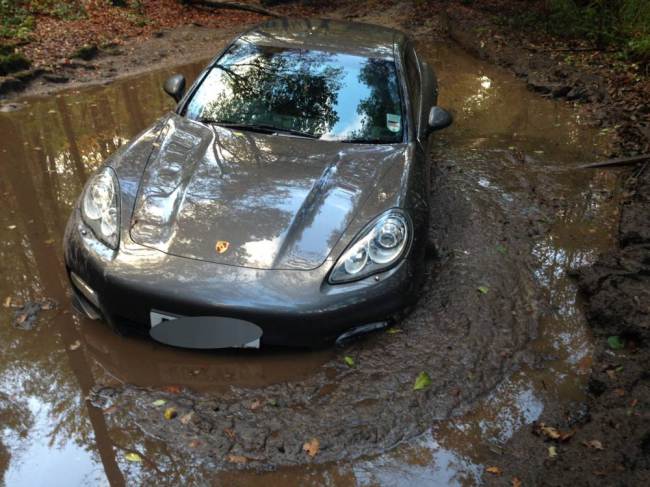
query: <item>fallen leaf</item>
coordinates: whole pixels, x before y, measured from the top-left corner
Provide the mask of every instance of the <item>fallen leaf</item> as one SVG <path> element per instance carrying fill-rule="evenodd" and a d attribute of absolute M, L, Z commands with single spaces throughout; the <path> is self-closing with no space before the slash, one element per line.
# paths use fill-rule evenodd
<path fill-rule="evenodd" d="M 487 294 L 489 290 L 490 289 L 486 286 L 482 285 L 482 286 L 477 287 L 477 289 L 480 293 L 485 294 Z"/>
<path fill-rule="evenodd" d="M 244 464 L 248 462 L 248 460 L 245 456 L 231 454 L 227 455 L 226 460 L 230 463 L 240 464 Z"/>
<path fill-rule="evenodd" d="M 127 452 L 124 456 L 124 457 L 127 461 L 134 462 L 142 462 L 142 458 L 138 453 L 132 452 Z"/>
<path fill-rule="evenodd" d="M 236 436 L 235 431 L 229 428 L 224 428 L 224 430 L 223 430 L 226 436 L 230 439 L 234 441 Z"/>
<path fill-rule="evenodd" d="M 578 373 L 583 374 L 587 374 L 590 370 L 592 366 L 593 362 L 593 360 L 592 356 L 588 355 L 587 355 L 580 360 L 577 365 L 578 371 Z"/>
<path fill-rule="evenodd" d="M 562 442 L 566 442 L 572 437 L 575 435 L 576 431 L 577 430 L 573 429 L 567 432 L 560 432 L 560 436 L 559 440 Z"/>
<path fill-rule="evenodd" d="M 625 395 L 625 390 L 622 388 L 617 388 L 613 391 L 617 396 L 621 397 Z"/>
<path fill-rule="evenodd" d="M 55 308 L 57 303 L 52 300 L 45 299 L 45 300 L 40 303 L 41 309 L 44 310 L 51 310 Z"/>
<path fill-rule="evenodd" d="M 350 356 L 345 356 L 344 359 L 345 364 L 350 367 L 352 368 L 355 367 L 355 363 L 354 359 Z"/>
<path fill-rule="evenodd" d="M 22 313 L 15 319 L 16 324 L 22 324 L 27 318 L 28 317 L 27 314 L 23 313 Z"/>
<path fill-rule="evenodd" d="M 260 408 L 263 404 L 262 400 L 258 399 L 257 399 L 250 405 L 250 409 L 254 411 Z"/>
<path fill-rule="evenodd" d="M 550 439 L 554 439 L 555 440 L 560 439 L 561 435 L 561 434 L 557 429 L 553 427 L 547 426 L 543 423 L 539 423 L 539 432 L 546 437 Z"/>
<path fill-rule="evenodd" d="M 275 407 L 279 407 L 278 401 L 275 399 L 270 399 L 268 402 L 269 405 Z"/>
<path fill-rule="evenodd" d="M 74 343 L 69 346 L 69 350 L 73 351 L 78 349 L 81 345 L 81 342 L 78 340 L 77 339 Z"/>
<path fill-rule="evenodd" d="M 494 475 L 501 475 L 502 471 L 499 467 L 493 466 L 489 467 L 487 467 L 486 472 L 487 472 Z"/>
<path fill-rule="evenodd" d="M 312 438 L 312 439 L 308 441 L 303 444 L 303 449 L 309 456 L 313 458 L 319 451 L 320 447 L 320 443 L 318 439 L 316 438 Z"/>
<path fill-rule="evenodd" d="M 548 454 L 549 458 L 553 458 L 557 457 L 558 453 L 557 454 L 557 449 L 555 446 L 552 446 L 548 447 Z"/>
<path fill-rule="evenodd" d="M 618 350 L 624 348 L 624 343 L 622 339 L 618 336 L 615 335 L 613 336 L 608 337 L 607 342 L 611 349 L 616 350 Z"/>
<path fill-rule="evenodd" d="M 584 441 L 582 444 L 588 448 L 598 450 L 604 450 L 604 448 L 602 444 L 599 440 L 592 440 L 588 441 Z"/>
<path fill-rule="evenodd" d="M 390 334 L 394 334 L 401 333 L 402 331 L 400 328 L 396 327 L 391 327 L 387 329 L 387 333 Z"/>
<path fill-rule="evenodd" d="M 173 394 L 179 394 L 181 391 L 181 387 L 178 385 L 167 385 L 162 388 L 162 390 L 168 393 Z"/>
<path fill-rule="evenodd" d="M 117 406 L 113 405 L 102 410 L 103 413 L 106 414 L 112 414 L 116 412 L 117 410 Z"/>
<path fill-rule="evenodd" d="M 201 445 L 201 441 L 197 439 L 193 439 L 195 440 L 191 440 L 188 445 L 191 448 L 196 448 L 200 446 Z"/>
<path fill-rule="evenodd" d="M 12 298 L 9 296 L 7 297 L 6 297 L 3 303 L 3 307 L 7 308 L 11 307 Z"/>
<path fill-rule="evenodd" d="M 522 483 L 520 479 L 517 477 L 513 477 L 511 481 L 511 483 L 512 487 L 522 487 Z"/>
<path fill-rule="evenodd" d="M 507 253 L 507 249 L 504 245 L 500 244 L 497 244 L 496 246 L 496 250 L 500 253 L 505 255 Z"/>
<path fill-rule="evenodd" d="M 152 405 L 158 407 L 163 405 L 166 404 L 167 401 L 164 399 L 158 399 L 153 402 Z"/>
<path fill-rule="evenodd" d="M 427 373 L 423 371 L 417 377 L 414 384 L 413 389 L 414 390 L 421 390 L 426 388 L 430 386 L 431 385 L 431 381 L 430 377 Z"/>
<path fill-rule="evenodd" d="M 44 244 L 49 245 L 53 244 L 56 241 L 53 239 L 49 239 L 44 241 Z"/>
<path fill-rule="evenodd" d="M 16 225 L 9 225 L 7 228 L 10 230 L 14 230 L 16 227 Z"/>
<path fill-rule="evenodd" d="M 193 412 L 189 412 L 181 417 L 179 421 L 183 424 L 186 425 L 190 423 L 194 415 L 194 413 Z"/>
<path fill-rule="evenodd" d="M 638 404 L 638 399 L 633 399 L 630 403 L 630 407 L 633 408 Z"/>
<path fill-rule="evenodd" d="M 164 417 L 166 420 L 170 420 L 175 418 L 178 414 L 175 408 L 171 407 L 168 407 L 164 412 Z"/>

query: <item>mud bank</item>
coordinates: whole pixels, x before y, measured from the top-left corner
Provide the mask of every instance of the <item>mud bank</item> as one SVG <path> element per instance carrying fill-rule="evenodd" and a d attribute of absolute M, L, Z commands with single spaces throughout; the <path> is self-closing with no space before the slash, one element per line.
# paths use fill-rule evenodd
<path fill-rule="evenodd" d="M 650 378 L 647 371 L 650 365 L 650 221 L 650 171 L 647 164 L 619 174 L 624 190 L 620 206 L 620 219 L 614 228 L 616 244 L 614 249 L 601 255 L 594 264 L 573 269 L 571 273 L 577 280 L 584 302 L 586 318 L 596 337 L 596 345 L 585 401 L 563 407 L 556 404 L 547 408 L 539 420 L 571 435 L 568 441 L 559 441 L 521 431 L 512 438 L 504 455 L 492 456 L 490 461 L 518 472 L 517 477 L 525 485 L 594 485 L 602 482 L 626 485 L 641 485 L 650 474 L 650 434 L 644 425 L 649 418 Z M 613 90 L 612 79 L 616 77 L 613 71 L 603 70 L 599 73 L 565 64 L 550 52 L 539 48 L 525 34 L 511 32 L 494 24 L 492 15 L 458 5 L 446 9 L 450 37 L 478 57 L 506 67 L 525 80 L 529 89 L 547 97 L 581 104 L 588 119 L 598 126 L 613 127 L 616 133 L 609 148 L 610 154 L 647 153 L 650 147 L 650 114 L 633 89 Z M 549 447 L 555 448 L 552 454 L 544 450 Z M 492 478 L 490 483 L 499 484 L 499 480 Z"/>
<path fill-rule="evenodd" d="M 525 80 L 529 88 L 543 96 L 559 99 L 579 104 L 585 112 L 585 116 L 595 125 L 615 133 L 610 150 L 612 154 L 637 154 L 650 152 L 650 111 L 646 102 L 650 85 L 647 81 L 626 79 L 615 68 L 594 64 L 575 65 L 570 63 L 572 49 L 557 48 L 546 44 L 533 33 L 511 30 L 494 22 L 501 17 L 509 15 L 508 11 L 490 12 L 487 8 L 482 12 L 480 2 L 476 9 L 464 6 L 454 1 L 443 13 L 450 38 L 477 57 L 510 69 L 515 75 Z"/>

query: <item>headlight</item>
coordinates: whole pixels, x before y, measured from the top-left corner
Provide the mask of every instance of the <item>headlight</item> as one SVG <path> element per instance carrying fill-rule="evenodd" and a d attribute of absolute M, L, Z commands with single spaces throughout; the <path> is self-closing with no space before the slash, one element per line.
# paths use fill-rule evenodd
<path fill-rule="evenodd" d="M 81 204 L 81 211 L 84 222 L 90 227 L 97 238 L 113 249 L 117 249 L 119 240 L 119 189 L 117 179 L 113 170 L 106 167 L 91 178 L 84 191 Z"/>
<path fill-rule="evenodd" d="M 407 246 L 410 235 L 410 221 L 401 210 L 393 209 L 385 213 L 359 235 L 353 245 L 348 248 L 338 260 L 331 273 L 329 279 L 330 283 L 338 283 L 356 280 L 386 269 L 396 262 L 403 254 Z"/>

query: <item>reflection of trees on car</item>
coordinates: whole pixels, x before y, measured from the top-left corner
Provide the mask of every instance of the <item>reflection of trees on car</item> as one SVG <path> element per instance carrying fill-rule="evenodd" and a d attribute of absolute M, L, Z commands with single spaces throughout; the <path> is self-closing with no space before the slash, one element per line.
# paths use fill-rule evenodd
<path fill-rule="evenodd" d="M 236 44 L 223 61 L 215 66 L 223 73 L 219 80 L 228 86 L 206 104 L 201 116 L 217 120 L 245 123 L 255 122 L 272 124 L 279 127 L 317 134 L 323 134 L 340 119 L 335 111 L 343 73 L 342 67 L 328 65 L 328 61 L 336 55 L 330 53 L 299 50 L 280 50 L 268 47 L 262 49 L 244 44 Z"/>
<path fill-rule="evenodd" d="M 360 123 L 361 127 L 353 132 L 353 140 L 373 140 L 385 138 L 388 132 L 387 123 L 387 114 L 393 114 L 397 116 L 401 113 L 398 82 L 394 63 L 380 59 L 367 59 L 359 74 L 359 81 L 369 89 L 369 93 L 367 97 L 361 100 L 357 108 L 357 112 L 361 118 Z"/>

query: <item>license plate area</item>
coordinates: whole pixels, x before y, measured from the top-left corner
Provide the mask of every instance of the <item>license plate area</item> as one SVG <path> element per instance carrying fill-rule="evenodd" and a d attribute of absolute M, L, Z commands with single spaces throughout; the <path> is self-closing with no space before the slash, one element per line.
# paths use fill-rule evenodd
<path fill-rule="evenodd" d="M 233 318 L 204 316 L 196 317 L 188 317 L 155 310 L 150 310 L 150 336 L 155 340 L 165 344 L 184 348 L 205 349 L 232 348 L 260 348 L 260 339 L 263 331 L 256 325 L 246 321 Z"/>

